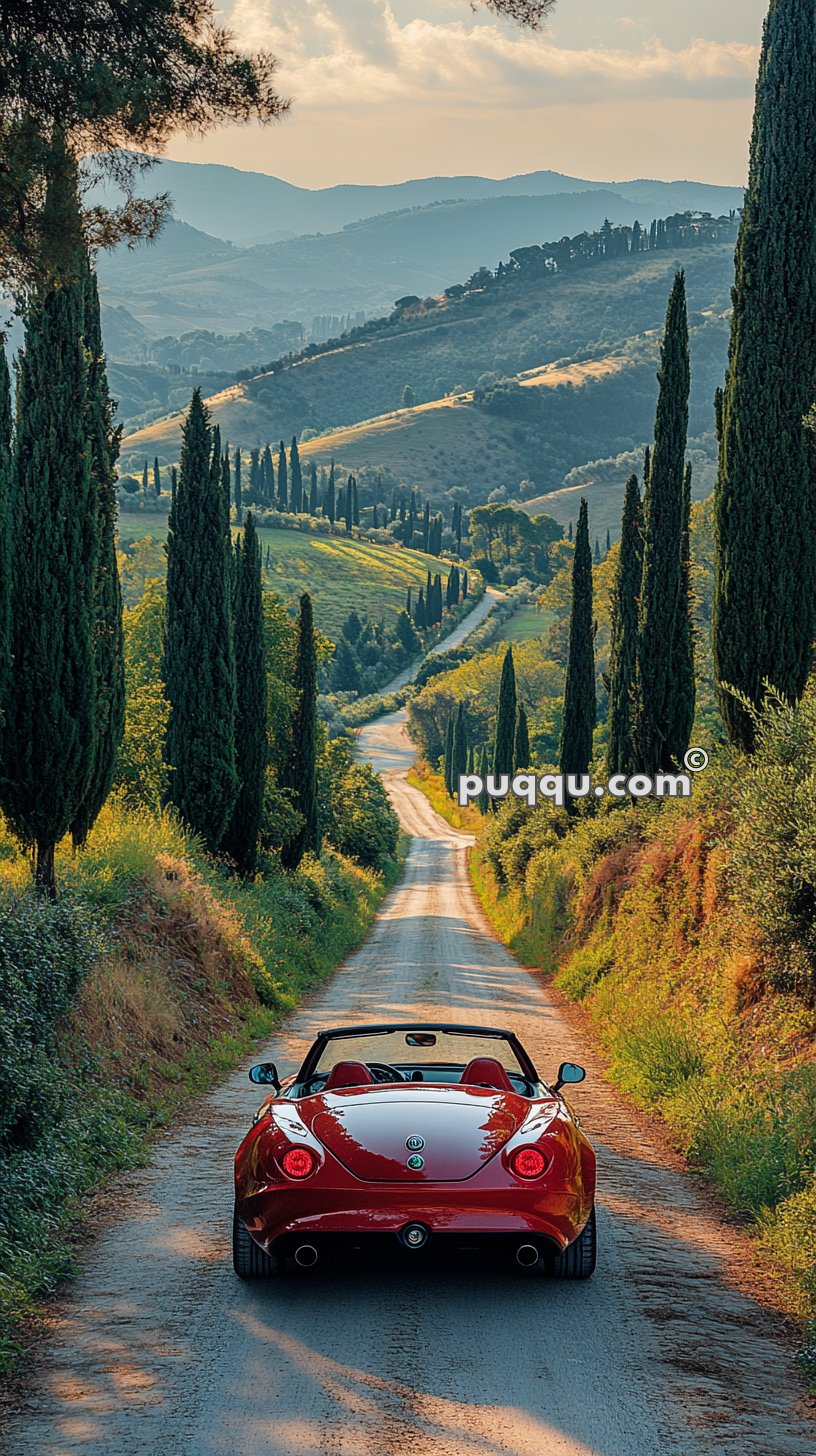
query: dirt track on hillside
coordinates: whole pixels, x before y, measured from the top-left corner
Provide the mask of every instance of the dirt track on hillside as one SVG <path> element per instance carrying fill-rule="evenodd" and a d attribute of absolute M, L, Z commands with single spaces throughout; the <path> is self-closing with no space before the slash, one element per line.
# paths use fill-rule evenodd
<path fill-rule="evenodd" d="M 600 1260 L 595 1278 L 586 1286 L 530 1281 L 499 1269 L 319 1269 L 266 1286 L 241 1285 L 232 1275 L 228 1251 L 232 1155 L 259 1098 L 241 1070 L 198 1106 L 194 1120 L 159 1144 L 152 1167 L 122 1185 L 123 1216 L 96 1244 L 34 1363 L 28 1400 L 6 1425 L 8 1456 L 165 1456 L 518 1456 L 805 1456 L 813 1441 L 794 1364 L 775 1317 L 752 1298 L 744 1277 L 745 1242 L 708 1208 L 704 1188 L 682 1171 L 643 1119 L 623 1104 L 599 1076 L 590 1050 L 537 978 L 519 967 L 488 931 L 466 877 L 465 837 L 449 829 L 404 778 L 413 756 L 399 714 L 364 729 L 360 748 L 383 771 L 404 825 L 414 837 L 404 879 L 387 900 L 365 945 L 284 1028 L 269 1051 L 286 1071 L 295 1066 L 317 1026 L 396 1015 L 514 1025 L 544 1072 L 567 1056 L 587 1063 L 591 1078 L 572 1098 L 600 1155 Z"/>

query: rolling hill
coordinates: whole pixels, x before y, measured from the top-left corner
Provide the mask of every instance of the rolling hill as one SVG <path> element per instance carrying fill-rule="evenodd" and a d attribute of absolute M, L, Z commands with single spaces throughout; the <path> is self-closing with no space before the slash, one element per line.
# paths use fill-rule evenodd
<path fill-rule="evenodd" d="M 618 182 L 584 180 L 549 170 L 497 179 L 475 175 L 434 177 L 383 185 L 341 185 L 319 189 L 302 188 L 273 176 L 219 165 L 162 160 L 146 178 L 146 190 L 169 191 L 176 216 L 205 233 L 247 245 L 316 232 L 335 232 L 363 219 L 442 202 L 503 198 L 530 198 L 595 190 L 616 192 L 651 217 L 689 209 L 720 213 L 741 205 L 742 188 L 720 187 L 687 180 L 669 182 L 647 179 Z"/>
<path fill-rule="evenodd" d="M 493 488 L 504 486 L 515 494 L 522 479 L 532 483 L 530 495 L 561 489 L 569 472 L 591 461 L 641 448 L 651 432 L 657 388 L 655 332 L 662 326 L 671 279 L 681 260 L 686 269 L 693 328 L 692 435 L 704 435 L 713 427 L 713 392 L 724 371 L 727 343 L 726 321 L 733 267 L 731 245 L 718 244 L 680 254 L 668 251 L 610 260 L 597 267 L 529 281 L 504 293 L 467 296 L 406 319 L 397 318 L 370 334 L 227 388 L 209 401 L 224 438 L 245 448 L 298 434 L 307 457 L 326 463 L 334 456 L 347 468 L 382 467 L 398 482 L 421 485 L 440 501 L 451 487 L 461 487 L 469 503 L 482 502 Z M 125 468 L 140 468 L 145 456 L 171 462 L 178 458 L 181 416 L 177 415 L 129 435 L 122 446 Z M 413 389 L 419 408 L 400 409 L 405 384 Z M 470 395 L 478 382 L 488 380 L 487 397 L 476 403 Z M 517 377 L 517 390 L 489 388 L 506 376 Z"/>

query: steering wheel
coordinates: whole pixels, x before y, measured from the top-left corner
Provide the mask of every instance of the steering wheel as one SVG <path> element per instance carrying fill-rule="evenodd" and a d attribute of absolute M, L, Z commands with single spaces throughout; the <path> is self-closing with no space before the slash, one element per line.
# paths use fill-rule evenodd
<path fill-rule="evenodd" d="M 370 1062 L 366 1064 L 377 1082 L 405 1082 L 407 1079 L 404 1074 L 395 1067 L 390 1064 L 378 1062 Z"/>

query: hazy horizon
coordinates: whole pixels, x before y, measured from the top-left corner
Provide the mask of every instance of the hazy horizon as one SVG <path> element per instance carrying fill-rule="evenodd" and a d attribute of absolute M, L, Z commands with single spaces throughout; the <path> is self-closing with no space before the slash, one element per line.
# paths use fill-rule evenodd
<path fill-rule="evenodd" d="M 269 129 L 228 127 L 200 139 L 174 138 L 165 155 L 172 159 L 216 162 L 273 176 L 313 189 L 342 183 L 385 184 L 421 177 L 466 174 L 500 178 L 545 169 L 594 180 L 686 179 L 736 186 L 745 182 L 758 52 L 768 0 L 686 0 L 681 14 L 671 0 L 562 0 L 543 33 L 531 35 L 462 0 L 227 0 L 218 11 L 244 45 L 268 48 L 280 59 L 280 90 L 294 100 L 287 120 Z"/>

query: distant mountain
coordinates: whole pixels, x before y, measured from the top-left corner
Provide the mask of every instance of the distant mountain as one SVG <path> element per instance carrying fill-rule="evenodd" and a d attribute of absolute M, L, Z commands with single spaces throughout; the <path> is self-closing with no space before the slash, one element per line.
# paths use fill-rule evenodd
<path fill-rule="evenodd" d="M 494 267 L 515 248 L 596 229 L 607 216 L 613 224 L 632 224 L 638 215 L 646 225 L 654 214 L 639 198 L 636 203 L 613 191 L 596 187 L 560 193 L 491 197 L 457 203 L 439 202 L 382 214 L 347 225 L 339 231 L 249 248 L 237 247 L 179 221 L 170 221 L 154 244 L 99 257 L 103 302 L 124 307 L 154 336 L 200 328 L 228 334 L 270 327 L 286 318 L 310 327 L 315 316 L 330 314 L 385 314 L 397 298 L 410 293 L 424 297 L 465 279 L 482 265 Z M 663 190 L 658 216 L 673 212 L 671 189 L 692 184 L 655 184 Z M 392 194 L 396 189 L 368 189 Z"/>
<path fill-rule="evenodd" d="M 589 181 L 546 170 L 500 179 L 472 176 L 435 177 L 379 186 L 343 185 L 310 191 L 272 176 L 217 165 L 161 161 L 148 176 L 144 186 L 171 193 L 175 215 L 203 232 L 247 244 L 277 240 L 283 232 L 297 235 L 316 232 L 336 232 L 351 223 L 386 213 L 442 202 L 519 197 L 540 197 L 590 191 L 611 191 L 638 205 L 649 218 L 688 209 L 720 213 L 741 205 L 742 188 L 721 187 L 689 181 L 664 182 L 641 179 L 630 182 Z"/>

